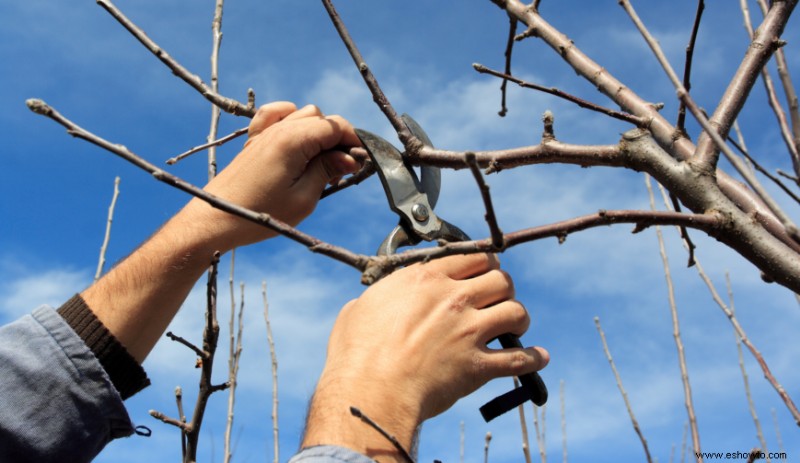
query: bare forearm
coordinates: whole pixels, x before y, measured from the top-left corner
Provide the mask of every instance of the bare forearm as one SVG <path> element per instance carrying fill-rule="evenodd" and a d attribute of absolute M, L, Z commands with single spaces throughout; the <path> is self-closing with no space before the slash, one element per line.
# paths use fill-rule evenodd
<path fill-rule="evenodd" d="M 351 449 L 380 462 L 408 462 L 401 451 L 391 441 L 369 425 L 350 413 L 350 406 L 356 407 L 384 430 L 395 438 L 404 451 L 412 453 L 415 445 L 421 420 L 413 417 L 418 414 L 402 407 L 399 394 L 403 391 L 393 391 L 385 384 L 365 385 L 362 380 L 332 382 L 323 374 L 311 404 L 302 448 L 307 448 L 322 445 L 332 445 Z"/>
<path fill-rule="evenodd" d="M 211 223 L 210 211 L 195 203 L 191 203 L 169 221 L 138 249 L 115 267 L 105 276 L 81 293 L 88 306 L 109 330 L 127 349 L 136 360 L 141 363 L 161 336 L 197 281 L 208 267 L 215 251 L 225 252 L 229 249 L 217 238 L 219 221 Z"/>

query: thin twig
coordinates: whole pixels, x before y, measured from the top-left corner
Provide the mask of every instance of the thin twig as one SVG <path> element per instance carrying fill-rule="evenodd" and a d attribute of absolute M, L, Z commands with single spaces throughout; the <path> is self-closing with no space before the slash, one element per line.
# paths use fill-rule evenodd
<path fill-rule="evenodd" d="M 691 73 L 695 46 L 698 33 L 703 12 L 705 8 L 704 0 L 698 0 L 698 3 L 692 30 L 689 42 L 686 48 L 686 57 L 683 80 L 683 85 L 687 92 L 691 90 Z M 679 107 L 678 116 L 676 125 L 676 129 L 686 134 L 685 125 L 686 106 L 682 100 Z"/>
<path fill-rule="evenodd" d="M 243 127 L 223 137 L 204 144 L 197 146 L 167 160 L 166 162 L 168 165 L 172 165 L 196 153 L 212 147 L 217 147 L 248 133 L 249 127 Z"/>
<path fill-rule="evenodd" d="M 539 444 L 539 448 L 543 463 L 546 463 L 547 456 L 546 451 L 546 419 L 547 403 L 546 403 L 540 407 L 541 413 L 540 417 L 541 419 L 541 432 Z"/>
<path fill-rule="evenodd" d="M 488 463 L 489 453 L 490 441 L 491 443 L 492 436 L 491 432 L 487 432 L 485 436 L 484 457 L 484 463 Z"/>
<path fill-rule="evenodd" d="M 110 240 L 111 230 L 116 203 L 120 192 L 119 188 L 120 182 L 120 177 L 116 176 L 114 183 L 114 188 L 111 202 L 108 210 L 107 221 L 103 242 L 100 251 L 98 264 L 94 280 L 95 282 L 99 280 L 103 273 L 104 266 L 106 261 L 106 254 L 108 245 Z"/>
<path fill-rule="evenodd" d="M 136 25 L 115 6 L 111 0 L 97 0 L 98 4 L 114 17 L 117 21 L 176 75 L 197 91 L 209 101 L 230 114 L 245 116 L 251 118 L 255 115 L 256 109 L 252 103 L 244 104 L 233 99 L 225 97 L 217 93 L 197 75 L 190 72 L 173 58 L 168 53 L 145 34 L 143 30 Z"/>
<path fill-rule="evenodd" d="M 627 410 L 634 429 L 643 447 L 647 462 L 652 463 L 652 459 L 646 439 L 643 434 L 636 418 L 629 400 L 620 375 L 617 369 L 609 349 L 604 332 L 601 326 L 599 317 L 595 316 L 594 321 L 601 340 L 604 352 L 610 365 Z"/>
<path fill-rule="evenodd" d="M 534 404 L 532 404 L 533 417 L 533 421 L 536 438 L 537 445 L 539 449 L 540 453 L 540 459 L 542 463 L 546 463 L 546 454 L 542 453 L 542 446 L 541 435 L 539 425 L 538 411 L 538 407 Z"/>
<path fill-rule="evenodd" d="M 366 415 L 361 412 L 361 410 L 353 406 L 350 406 L 350 411 L 353 416 L 360 419 L 378 432 L 384 437 L 391 442 L 394 447 L 398 450 L 403 458 L 409 463 L 414 463 L 414 460 L 408 452 L 404 449 L 402 445 L 394 436 L 390 434 L 374 421 Z"/>
<path fill-rule="evenodd" d="M 786 454 L 783 443 L 777 416 L 776 409 L 772 407 L 771 412 L 776 435 L 776 438 L 781 454 Z"/>
<path fill-rule="evenodd" d="M 186 416 L 184 412 L 183 401 L 182 389 L 179 385 L 175 390 L 176 404 L 178 412 L 178 418 L 182 423 L 186 424 Z M 185 460 L 186 450 L 186 434 L 183 432 L 180 433 L 181 438 L 181 442 L 182 456 Z"/>
<path fill-rule="evenodd" d="M 243 314 L 245 305 L 244 294 L 244 282 L 240 286 L 240 304 L 238 314 L 238 324 L 235 328 L 234 323 L 236 319 L 236 305 L 234 287 L 234 264 L 235 248 L 231 254 L 231 265 L 229 282 L 229 286 L 231 297 L 231 312 L 229 320 L 229 345 L 228 378 L 229 389 L 227 419 L 224 440 L 224 444 L 223 463 L 229 463 L 233 455 L 231 443 L 232 434 L 233 430 L 236 388 L 238 384 L 237 380 L 242 349 L 243 319 Z"/>
<path fill-rule="evenodd" d="M 523 404 L 519 404 L 518 409 L 521 427 L 522 449 L 525 463 L 531 463 L 531 458 L 529 440 L 529 434 Z M 514 389 L 521 386 L 517 377 L 513 377 Z M 536 418 L 534 415 L 534 419 L 536 423 Z M 535 407 L 534 412 L 535 414 Z M 538 430 L 537 435 L 538 437 Z"/>
<path fill-rule="evenodd" d="M 500 228 L 495 214 L 489 187 L 486 183 L 481 172 L 476 160 L 474 153 L 468 151 L 465 156 L 466 163 L 467 163 L 479 188 L 485 208 L 485 219 L 489 227 L 492 243 L 498 252 L 503 250 L 505 246 L 503 233 Z"/>
<path fill-rule="evenodd" d="M 701 447 L 697 422 L 692 396 L 685 356 L 684 348 L 681 337 L 677 309 L 673 284 L 663 237 L 660 227 L 656 226 L 656 233 L 658 240 L 659 248 L 663 264 L 668 293 L 668 297 L 673 326 L 673 335 L 675 342 L 679 360 L 679 364 L 684 392 L 685 405 L 690 425 L 694 452 L 698 457 L 698 462 L 702 462 L 701 451 Z M 650 205 L 652 210 L 656 211 L 654 194 L 651 184 L 649 175 L 645 175 L 645 179 L 650 200 Z"/>
<path fill-rule="evenodd" d="M 423 145 L 411 132 L 397 113 L 380 87 L 377 80 L 374 76 L 350 35 L 343 21 L 335 9 L 331 0 L 321 0 L 334 26 L 360 72 L 365 83 L 372 94 L 375 102 L 386 117 L 397 133 L 400 140 L 406 149 L 406 153 L 413 158 Z"/>
<path fill-rule="evenodd" d="M 215 9 L 212 25 L 212 51 L 210 60 L 211 64 L 211 91 L 218 94 L 219 88 L 219 55 L 222 38 L 222 24 L 224 5 L 224 0 L 216 0 Z M 210 127 L 207 139 L 207 143 L 211 144 L 216 139 L 219 125 L 220 109 L 216 104 L 212 104 Z M 217 174 L 216 145 L 212 144 L 208 150 L 208 178 L 210 182 Z"/>
<path fill-rule="evenodd" d="M 278 364 L 274 341 L 271 328 L 271 324 L 269 316 L 269 307 L 266 290 L 267 286 L 265 279 L 262 283 L 262 293 L 264 309 L 264 316 L 267 334 L 267 338 L 271 361 L 272 385 L 272 412 L 271 416 L 273 428 L 273 452 L 274 454 L 273 463 L 279 463 L 279 438 L 278 415 Z"/>
<path fill-rule="evenodd" d="M 163 423 L 171 425 L 183 430 L 184 432 L 187 426 L 186 423 L 180 420 L 168 417 L 162 413 L 155 410 L 150 410 L 149 413 L 152 417 L 163 422 Z"/>
<path fill-rule="evenodd" d="M 749 410 L 754 422 L 756 429 L 757 436 L 763 450 L 766 455 L 766 461 L 769 463 L 770 459 L 765 440 L 752 396 L 747 371 L 745 366 L 742 345 L 740 336 L 734 331 L 739 365 L 743 380 L 746 398 Z M 730 310 L 732 314 L 735 314 L 735 308 L 732 287 L 729 274 L 726 272 L 725 276 Z"/>
<path fill-rule="evenodd" d="M 779 179 L 768 171 L 749 154 L 745 147 L 741 146 L 736 142 L 729 138 L 729 140 L 734 147 L 750 162 L 754 169 L 761 173 L 774 183 L 788 196 L 796 202 L 800 204 L 800 198 Z"/>
<path fill-rule="evenodd" d="M 514 38 L 516 34 L 518 24 L 518 20 L 509 14 L 509 30 L 505 53 L 504 52 L 505 60 L 505 74 L 510 75 L 511 73 L 511 62 L 513 47 L 515 42 Z M 504 79 L 501 84 L 501 109 L 497 114 L 504 118 L 508 111 L 506 103 L 507 93 L 507 86 L 508 80 Z"/>
<path fill-rule="evenodd" d="M 613 118 L 624 121 L 643 128 L 647 127 L 649 121 L 637 116 L 603 107 L 562 91 L 553 87 L 546 87 L 536 84 L 524 81 L 507 73 L 502 73 L 491 69 L 481 64 L 476 63 L 472 66 L 477 72 L 491 75 L 516 84 L 521 87 L 533 89 L 539 91 L 558 97 L 576 104 L 582 108 L 601 113 Z"/>
<path fill-rule="evenodd" d="M 187 347 L 196 353 L 201 361 L 205 359 L 208 354 L 194 344 L 184 338 L 169 331 L 165 334 L 171 340 L 177 342 Z"/>

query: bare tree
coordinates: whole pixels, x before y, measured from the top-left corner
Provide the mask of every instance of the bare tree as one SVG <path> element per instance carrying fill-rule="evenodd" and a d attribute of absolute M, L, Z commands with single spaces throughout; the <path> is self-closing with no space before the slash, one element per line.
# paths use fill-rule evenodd
<path fill-rule="evenodd" d="M 562 241 L 569 235 L 599 227 L 624 223 L 635 225 L 634 233 L 656 225 L 675 225 L 684 228 L 682 235 L 688 241 L 687 228 L 709 235 L 741 255 L 762 273 L 764 281 L 780 284 L 790 291 L 800 294 L 800 230 L 783 206 L 798 199 L 794 192 L 800 184 L 800 120 L 797 99 L 783 49 L 782 35 L 798 0 L 775 0 L 769 3 L 759 2 L 764 17 L 756 27 L 750 29 L 750 44 L 742 50 L 738 67 L 728 80 L 718 84 L 725 88 L 716 106 L 707 111 L 701 108 L 691 93 L 692 57 L 705 3 L 699 1 L 681 77 L 629 0 L 619 1 L 673 86 L 666 94 L 679 100 L 681 112 L 674 122 L 655 104 L 632 89 L 623 76 L 617 76 L 584 52 L 540 11 L 540 1 L 527 4 L 517 0 L 490 0 L 510 20 L 503 72 L 478 64 L 474 70 L 501 79 L 500 114 L 508 112 L 506 94 L 508 83 L 547 93 L 630 125 L 617 143 L 601 145 L 564 143 L 556 137 L 555 114 L 545 113 L 541 138 L 536 144 L 493 150 L 453 150 L 432 148 L 413 136 L 403 122 L 370 67 L 331 0 L 321 0 L 372 97 L 403 143 L 407 162 L 416 165 L 432 165 L 453 169 L 471 169 L 486 206 L 487 238 L 409 250 L 393 256 L 369 256 L 321 240 L 262 213 L 223 200 L 170 173 L 127 148 L 84 129 L 39 99 L 28 100 L 28 108 L 61 124 L 72 135 L 98 145 L 164 182 L 199 198 L 220 209 L 267 227 L 311 250 L 359 270 L 366 285 L 404 265 L 454 254 L 502 251 L 521 244 L 555 237 Z M 519 230 L 503 233 L 492 211 L 492 200 L 480 169 L 486 174 L 538 164 L 560 164 L 624 169 L 645 172 L 668 190 L 678 208 L 666 211 L 652 210 L 607 209 L 577 217 L 566 217 L 551 223 L 536 223 Z M 787 196 L 774 197 L 747 163 L 763 172 L 758 155 L 745 151 L 743 144 L 729 141 L 731 129 L 760 78 L 764 81 L 785 142 L 791 174 L 768 175 L 769 181 L 778 183 Z M 537 40 L 543 43 L 581 78 L 595 87 L 614 109 L 582 99 L 564 90 L 522 80 L 512 74 L 512 59 L 525 59 L 511 53 L 516 43 Z M 109 0 L 97 0 L 100 5 L 177 76 L 223 112 L 251 118 L 255 112 L 255 95 L 250 91 L 245 102 L 221 94 L 214 72 L 210 86 L 171 56 Z M 357 184 L 373 171 L 367 163 L 362 171 L 328 190 L 325 197 Z M 243 133 L 242 129 L 216 141 L 216 115 L 206 144 L 198 149 L 212 148 Z M 769 76 L 768 62 L 777 60 L 784 101 Z M 690 415 L 692 438 L 699 450 L 699 434 Z M 690 136 L 686 110 L 691 116 L 696 133 Z M 745 1 L 741 5 L 748 24 L 752 19 Z M 364 159 L 364 150 L 352 148 L 353 155 Z M 730 173 L 720 159 L 722 155 L 733 168 Z M 784 185 L 779 176 L 790 179 L 794 184 Z M 180 428 L 188 425 L 179 420 L 171 422 Z M 216 168 L 212 157 L 209 172 Z M 792 409 L 795 420 L 800 426 L 800 419 Z"/>

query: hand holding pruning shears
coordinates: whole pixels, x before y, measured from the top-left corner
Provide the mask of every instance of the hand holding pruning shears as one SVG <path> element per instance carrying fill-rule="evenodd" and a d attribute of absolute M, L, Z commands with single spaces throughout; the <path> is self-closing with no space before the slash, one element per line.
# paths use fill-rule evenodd
<path fill-rule="evenodd" d="M 419 178 L 414 170 L 406 161 L 402 153 L 386 140 L 365 130 L 355 129 L 375 166 L 392 210 L 400 217 L 399 223 L 389 234 L 378 249 L 378 255 L 390 255 L 396 253 L 399 247 L 416 245 L 424 240 L 463 241 L 470 239 L 462 230 L 437 216 L 433 209 L 437 203 L 441 186 L 441 175 L 438 167 L 428 166 L 421 166 Z M 519 376 L 522 386 L 512 390 L 492 400 L 480 408 L 484 419 L 488 421 L 512 409 L 529 400 L 540 406 L 546 402 L 548 393 L 545 384 L 537 372 Z M 425 131 L 409 115 L 403 115 L 402 120 L 414 136 L 427 146 L 433 146 Z M 503 349 L 522 347 L 518 337 L 508 333 L 497 337 Z"/>

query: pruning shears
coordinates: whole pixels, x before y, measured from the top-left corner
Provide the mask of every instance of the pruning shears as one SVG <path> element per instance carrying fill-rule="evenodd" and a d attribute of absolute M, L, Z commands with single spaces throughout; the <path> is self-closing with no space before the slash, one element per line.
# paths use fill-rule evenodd
<path fill-rule="evenodd" d="M 400 151 L 382 137 L 361 129 L 355 130 L 375 166 L 391 208 L 400 218 L 399 223 L 380 245 L 377 255 L 390 255 L 396 253 L 399 247 L 413 246 L 423 241 L 445 240 L 450 242 L 470 240 L 469 236 L 456 226 L 438 217 L 433 210 L 438 200 L 441 187 L 441 174 L 439 168 L 427 165 L 420 166 L 420 177 Z M 541 377 L 535 372 L 518 377 L 522 385 L 494 399 L 479 408 L 483 418 L 489 421 L 529 400 L 540 407 L 547 401 L 548 391 Z M 419 124 L 405 113 L 401 118 L 411 133 L 427 146 L 433 146 L 431 141 Z M 503 348 L 522 348 L 518 336 L 508 333 L 497 338 Z"/>

